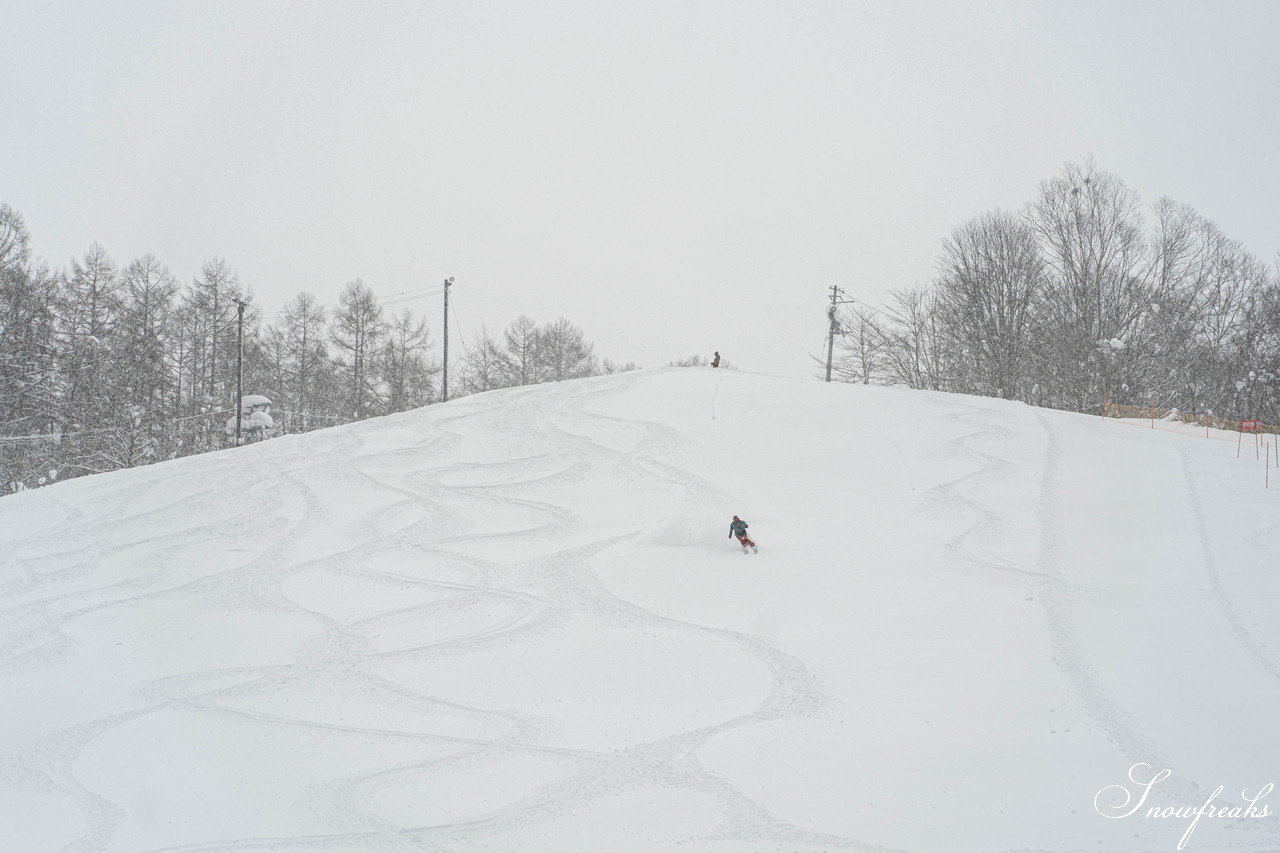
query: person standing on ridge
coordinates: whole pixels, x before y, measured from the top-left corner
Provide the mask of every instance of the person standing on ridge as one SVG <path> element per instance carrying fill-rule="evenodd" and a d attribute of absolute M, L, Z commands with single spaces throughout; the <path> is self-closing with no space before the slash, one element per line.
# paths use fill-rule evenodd
<path fill-rule="evenodd" d="M 743 553 L 746 554 L 749 546 L 753 552 L 758 553 L 758 549 L 756 545 L 747 534 L 746 531 L 749 525 L 744 521 L 735 515 L 730 525 L 729 534 L 730 539 L 736 536 L 742 548 Z"/>
<path fill-rule="evenodd" d="M 720 355 L 718 351 L 714 352 L 714 357 L 710 365 L 714 368 L 718 368 L 720 363 Z"/>

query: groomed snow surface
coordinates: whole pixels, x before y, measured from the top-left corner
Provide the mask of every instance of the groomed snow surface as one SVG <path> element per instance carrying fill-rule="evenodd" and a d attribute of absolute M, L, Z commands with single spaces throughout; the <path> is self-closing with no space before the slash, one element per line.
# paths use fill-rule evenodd
<path fill-rule="evenodd" d="M 1223 442 L 980 398 L 821 383 L 707 369 L 667 369 L 488 393 L 396 416 L 154 466 L 85 478 L 0 499 L 0 829 L 4 851 L 817 851 L 1174 851 L 1193 820 L 1147 816 L 1148 807 L 1181 808 L 1238 806 L 1237 817 L 1201 817 L 1185 850 L 1280 850 L 1280 794 L 1257 800 L 1269 817 L 1243 817 L 1249 798 L 1280 776 L 1280 491 L 1263 489 L 1263 464 Z M 732 514 L 749 521 L 761 553 L 745 555 L 727 537 Z M 1168 768 L 1138 812 L 1139 784 Z"/>

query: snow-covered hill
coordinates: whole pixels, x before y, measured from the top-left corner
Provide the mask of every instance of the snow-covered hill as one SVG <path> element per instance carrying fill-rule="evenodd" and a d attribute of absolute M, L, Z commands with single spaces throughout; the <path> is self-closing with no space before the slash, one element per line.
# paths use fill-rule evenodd
<path fill-rule="evenodd" d="M 0 498 L 0 818 L 6 851 L 692 850 L 1175 850 L 1193 818 L 1148 816 L 1148 808 L 1199 808 L 1209 799 L 1240 811 L 1198 820 L 1186 849 L 1280 850 L 1279 795 L 1258 797 L 1253 818 L 1247 801 L 1280 775 L 1280 619 L 1280 494 L 1263 489 L 1263 467 L 1230 444 L 985 399 L 803 381 L 704 369 L 670 369 L 489 393 L 387 418 Z M 749 521 L 761 553 L 744 556 L 727 537 L 732 514 Z M 1142 783 L 1168 768 L 1133 815 Z"/>

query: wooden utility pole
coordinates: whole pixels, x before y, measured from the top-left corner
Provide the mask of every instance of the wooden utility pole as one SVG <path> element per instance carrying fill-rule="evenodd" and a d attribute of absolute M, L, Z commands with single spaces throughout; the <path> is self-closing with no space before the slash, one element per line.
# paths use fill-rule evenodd
<path fill-rule="evenodd" d="M 241 444 L 243 408 L 242 402 L 243 398 L 243 323 L 245 303 L 237 298 L 237 322 L 238 326 L 237 339 L 237 393 L 235 402 L 236 410 L 236 425 L 235 444 L 238 448 Z"/>
<path fill-rule="evenodd" d="M 839 332 L 839 325 L 837 317 L 837 306 L 841 304 L 850 304 L 856 300 L 840 300 L 839 296 L 844 293 L 837 285 L 831 285 L 831 305 L 828 310 L 829 325 L 828 344 L 828 350 L 826 366 L 826 376 L 825 381 L 830 383 L 832 371 L 834 338 Z"/>
<path fill-rule="evenodd" d="M 452 276 L 444 281 L 444 312 L 443 335 L 443 362 L 442 383 L 441 402 L 447 401 L 448 397 L 448 308 L 449 288 L 454 280 Z"/>

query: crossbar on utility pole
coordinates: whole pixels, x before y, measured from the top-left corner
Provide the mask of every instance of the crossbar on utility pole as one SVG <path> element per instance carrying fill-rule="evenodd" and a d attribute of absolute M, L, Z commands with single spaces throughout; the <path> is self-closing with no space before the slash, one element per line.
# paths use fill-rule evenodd
<path fill-rule="evenodd" d="M 442 383 L 441 402 L 447 401 L 448 397 L 448 308 L 449 288 L 454 280 L 452 276 L 444 281 L 444 302 L 443 345 L 443 362 Z"/>
<path fill-rule="evenodd" d="M 235 402 L 236 408 L 236 426 L 235 443 L 237 447 L 241 445 L 243 405 L 243 323 L 245 303 L 237 298 L 238 309 L 237 314 L 237 397 Z"/>

